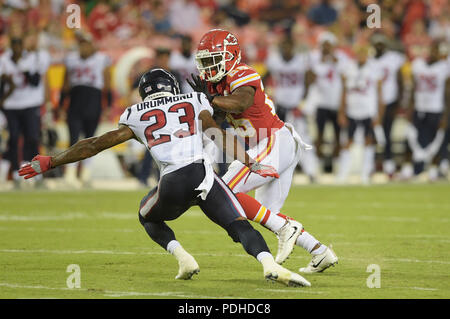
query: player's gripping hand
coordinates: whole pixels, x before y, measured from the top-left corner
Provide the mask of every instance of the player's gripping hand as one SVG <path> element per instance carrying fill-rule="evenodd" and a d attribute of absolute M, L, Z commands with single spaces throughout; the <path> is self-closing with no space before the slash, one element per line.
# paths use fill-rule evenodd
<path fill-rule="evenodd" d="M 245 183 L 249 177 L 251 173 L 255 173 L 263 177 L 270 177 L 279 178 L 279 174 L 277 172 L 275 168 L 269 165 L 265 165 L 260 163 L 254 163 L 249 166 L 250 171 L 246 178 L 244 182 Z"/>
<path fill-rule="evenodd" d="M 200 92 L 205 94 L 209 102 L 212 103 L 213 98 L 214 100 L 215 95 L 209 93 L 206 81 L 200 78 L 200 76 L 194 76 L 191 72 L 191 76 L 193 81 L 192 82 L 188 79 L 185 79 L 195 92 Z"/>
<path fill-rule="evenodd" d="M 51 156 L 44 156 L 38 155 L 33 158 L 31 162 L 22 166 L 19 171 L 19 176 L 24 176 L 25 180 L 33 177 L 39 174 L 41 174 L 51 169 Z"/>

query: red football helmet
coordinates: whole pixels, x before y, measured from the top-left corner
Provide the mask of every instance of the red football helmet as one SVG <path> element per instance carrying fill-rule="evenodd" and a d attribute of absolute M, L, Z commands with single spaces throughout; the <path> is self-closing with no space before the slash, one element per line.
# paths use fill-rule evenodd
<path fill-rule="evenodd" d="M 202 38 L 199 43 L 195 57 L 198 70 L 201 78 L 214 83 L 218 82 L 231 71 L 232 71 L 237 64 L 239 64 L 241 57 L 241 50 L 237 38 L 230 32 L 220 29 L 213 29 L 206 33 Z"/>

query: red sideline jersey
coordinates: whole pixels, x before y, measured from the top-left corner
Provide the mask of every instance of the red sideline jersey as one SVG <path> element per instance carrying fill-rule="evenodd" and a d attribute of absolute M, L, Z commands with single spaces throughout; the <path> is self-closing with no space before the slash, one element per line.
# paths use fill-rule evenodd
<path fill-rule="evenodd" d="M 275 112 L 274 104 L 270 98 L 265 94 L 263 84 L 259 74 L 250 67 L 243 63 L 239 63 L 237 67 L 218 83 L 214 83 L 208 82 L 208 88 L 211 93 L 225 96 L 231 94 L 236 89 L 242 86 L 251 86 L 255 88 L 254 104 L 242 113 L 227 113 L 227 120 L 231 126 L 233 126 L 238 135 L 246 138 L 247 143 L 256 139 L 257 144 L 261 140 L 269 136 L 284 126 L 284 122 L 279 119 Z"/>

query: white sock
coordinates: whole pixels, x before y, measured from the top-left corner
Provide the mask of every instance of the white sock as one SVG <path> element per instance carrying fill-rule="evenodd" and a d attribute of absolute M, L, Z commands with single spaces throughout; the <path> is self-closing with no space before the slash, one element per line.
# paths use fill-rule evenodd
<path fill-rule="evenodd" d="M 409 178 L 413 177 L 414 173 L 413 167 L 412 164 L 408 163 L 404 164 L 401 170 L 401 173 L 400 173 L 403 178 Z"/>
<path fill-rule="evenodd" d="M 263 263 L 263 260 L 267 258 L 272 259 L 270 260 L 274 261 L 274 259 L 271 253 L 264 251 L 262 252 L 261 252 L 256 256 L 257 260 L 261 263 Z"/>
<path fill-rule="evenodd" d="M 64 178 L 69 179 L 77 179 L 77 175 L 78 163 L 70 163 L 65 165 Z"/>
<path fill-rule="evenodd" d="M 345 149 L 341 151 L 339 160 L 339 164 L 338 175 L 337 177 L 339 182 L 343 182 L 347 180 L 350 170 L 351 166 L 351 162 L 350 151 L 347 149 Z"/>
<path fill-rule="evenodd" d="M 395 162 L 391 159 L 387 160 L 386 159 L 383 163 L 383 170 L 386 174 L 391 175 L 395 172 Z"/>
<path fill-rule="evenodd" d="M 430 180 L 433 181 L 437 180 L 437 179 L 439 175 L 439 171 L 437 167 L 433 165 L 429 168 L 428 175 Z"/>
<path fill-rule="evenodd" d="M 311 252 L 312 255 L 318 255 L 324 253 L 327 248 L 327 246 L 322 244 L 320 244 L 320 246 L 318 248 Z"/>
<path fill-rule="evenodd" d="M 272 231 L 274 232 L 278 232 L 285 224 L 286 223 L 286 219 L 272 212 L 271 212 L 268 219 L 264 225 L 266 227 Z"/>
<path fill-rule="evenodd" d="M 82 159 L 82 164 L 81 164 L 84 168 L 88 169 L 92 166 L 94 158 L 92 157 L 88 158 L 87 158 L 83 160 Z"/>
<path fill-rule="evenodd" d="M 448 159 L 445 159 L 441 161 L 439 165 L 439 172 L 445 176 L 448 174 L 450 166 L 450 163 Z"/>
<path fill-rule="evenodd" d="M 300 246 L 306 250 L 310 253 L 316 245 L 321 243 L 317 240 L 317 239 L 306 231 L 303 231 L 299 237 L 297 238 L 296 245 Z M 318 250 L 322 250 L 320 246 L 318 249 L 311 253 L 317 253 Z M 324 246 L 326 249 L 326 245 L 321 245 Z M 319 252 L 322 253 L 323 251 Z"/>
<path fill-rule="evenodd" d="M 0 160 L 0 182 L 6 181 L 7 177 L 10 167 L 10 162 L 7 160 L 4 159 Z"/>
<path fill-rule="evenodd" d="M 18 171 L 13 171 L 12 173 L 12 177 L 14 181 L 17 181 L 21 179 L 21 177 L 19 175 Z"/>
<path fill-rule="evenodd" d="M 363 183 L 369 183 L 370 179 L 370 176 L 374 168 L 374 165 L 375 147 L 371 145 L 370 146 L 366 146 L 364 149 L 363 158 L 363 162 L 361 174 L 361 178 Z"/>
<path fill-rule="evenodd" d="M 178 247 L 181 247 L 181 245 L 178 241 L 174 240 L 173 240 L 169 242 L 166 248 L 166 249 L 169 253 L 173 254 L 175 249 Z"/>

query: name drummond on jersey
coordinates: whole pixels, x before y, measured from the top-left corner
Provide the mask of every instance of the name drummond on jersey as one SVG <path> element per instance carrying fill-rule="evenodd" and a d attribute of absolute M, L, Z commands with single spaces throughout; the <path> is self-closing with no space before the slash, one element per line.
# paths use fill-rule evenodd
<path fill-rule="evenodd" d="M 177 102 L 184 100 L 189 99 L 193 97 L 193 93 L 186 93 L 188 94 L 174 96 L 164 97 L 155 100 L 145 101 L 138 104 L 137 105 L 137 111 L 141 111 L 147 109 L 160 106 L 165 104 Z"/>

